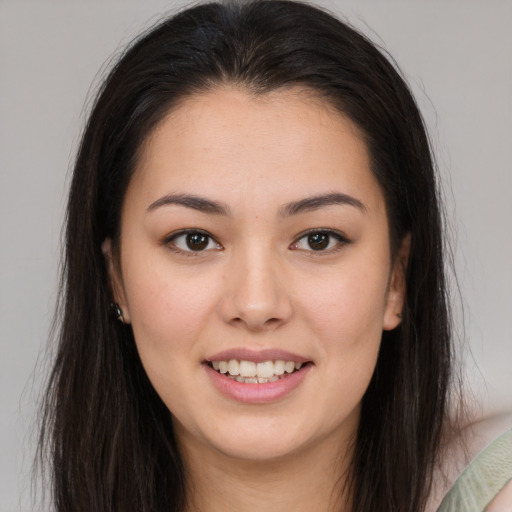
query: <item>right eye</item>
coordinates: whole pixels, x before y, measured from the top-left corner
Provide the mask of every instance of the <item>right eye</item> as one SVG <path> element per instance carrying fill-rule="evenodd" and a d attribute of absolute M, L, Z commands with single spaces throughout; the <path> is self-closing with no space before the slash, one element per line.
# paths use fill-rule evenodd
<path fill-rule="evenodd" d="M 166 239 L 166 243 L 172 246 L 173 248 L 183 252 L 195 252 L 195 253 L 213 250 L 223 250 L 222 246 L 209 234 L 200 230 L 185 230 L 174 234 Z"/>

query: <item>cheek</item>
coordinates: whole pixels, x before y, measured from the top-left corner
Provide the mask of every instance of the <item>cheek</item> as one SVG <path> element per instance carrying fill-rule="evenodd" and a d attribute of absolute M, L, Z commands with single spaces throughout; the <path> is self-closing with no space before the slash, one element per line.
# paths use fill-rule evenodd
<path fill-rule="evenodd" d="M 168 266 L 155 264 L 134 268 L 131 272 L 128 264 L 125 273 L 130 279 L 124 284 L 136 343 L 143 362 L 153 364 L 150 358 L 158 364 L 167 361 L 167 366 L 174 361 L 176 355 L 187 352 L 189 355 L 194 349 L 194 342 L 197 338 L 215 304 L 213 287 L 193 276 L 188 277 L 171 271 Z M 141 273 L 140 268 L 144 269 Z"/>
<path fill-rule="evenodd" d="M 333 428 L 346 422 L 347 418 L 357 417 L 361 401 L 373 375 L 381 343 L 383 315 L 385 299 L 386 280 L 361 273 L 356 276 L 339 274 L 337 278 L 329 281 L 330 285 L 323 292 L 310 293 L 308 300 L 309 307 L 306 313 L 310 329 L 317 342 L 319 357 L 318 387 L 327 391 L 318 406 L 331 412 L 325 418 L 325 427 Z"/>
<path fill-rule="evenodd" d="M 366 271 L 361 266 L 356 273 L 348 270 L 339 272 L 324 280 L 321 287 L 313 287 L 302 304 L 303 311 L 313 335 L 318 341 L 319 354 L 325 373 L 325 379 L 337 388 L 339 395 L 344 398 L 343 406 L 349 409 L 357 404 L 366 390 L 374 370 L 381 342 L 386 299 L 387 279 L 387 272 Z"/>
<path fill-rule="evenodd" d="M 158 394 L 170 411 L 187 411 L 196 398 L 189 393 L 190 375 L 194 374 L 201 360 L 201 346 L 197 342 L 201 337 L 215 301 L 212 296 L 212 286 L 201 285 L 197 278 L 174 274 L 166 267 L 160 269 L 156 266 L 147 265 L 144 272 L 138 273 L 136 269 L 130 273 L 127 268 L 126 275 L 131 277 L 125 285 L 135 341 L 141 362 L 150 381 Z"/>
<path fill-rule="evenodd" d="M 338 344 L 364 343 L 365 338 L 372 332 L 379 340 L 381 335 L 386 301 L 387 275 L 364 271 L 358 272 L 351 272 L 347 270 L 330 276 L 317 286 L 304 292 L 302 296 L 307 297 L 307 302 L 303 302 L 303 307 L 308 309 L 308 316 L 318 329 L 326 334 L 325 338 L 335 338 Z"/>

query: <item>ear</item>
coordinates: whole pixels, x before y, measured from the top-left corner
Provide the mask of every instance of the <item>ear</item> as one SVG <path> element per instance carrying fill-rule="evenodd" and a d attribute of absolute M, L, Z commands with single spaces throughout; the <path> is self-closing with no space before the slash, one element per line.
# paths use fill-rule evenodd
<path fill-rule="evenodd" d="M 124 324 L 131 323 L 129 311 L 127 304 L 119 266 L 115 260 L 112 248 L 112 242 L 110 238 L 106 238 L 103 242 L 101 247 L 109 277 L 109 282 L 114 302 L 119 306 L 122 312 Z"/>
<path fill-rule="evenodd" d="M 386 302 L 386 306 L 383 323 L 383 330 L 393 330 L 401 323 L 402 313 L 405 301 L 406 289 L 406 271 L 409 258 L 411 242 L 411 236 L 409 232 L 402 240 L 400 247 L 394 261 L 388 288 Z"/>

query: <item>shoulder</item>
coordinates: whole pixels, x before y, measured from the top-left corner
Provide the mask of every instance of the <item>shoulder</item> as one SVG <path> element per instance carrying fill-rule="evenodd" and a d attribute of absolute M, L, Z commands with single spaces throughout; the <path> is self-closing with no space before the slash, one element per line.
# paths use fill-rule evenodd
<path fill-rule="evenodd" d="M 512 510 L 512 480 L 510 480 L 502 490 L 495 497 L 487 507 L 486 506 L 485 512 L 504 512 Z"/>
<path fill-rule="evenodd" d="M 475 419 L 459 430 L 456 436 L 451 436 L 445 443 L 442 453 L 442 458 L 434 474 L 432 491 L 427 508 L 427 512 L 435 512 L 449 491 L 453 496 L 457 488 L 464 489 L 464 484 L 469 485 L 470 490 L 478 488 L 480 492 L 487 487 L 480 469 L 490 464 L 499 463 L 507 467 L 502 470 L 508 475 L 512 470 L 512 433 L 502 438 L 501 445 L 492 449 L 493 444 L 501 436 L 512 428 L 512 410 L 499 414 Z M 505 481 L 490 495 L 495 497 L 485 510 L 489 512 L 497 512 L 512 510 L 512 485 L 509 481 L 503 488 Z M 487 474 L 493 474 L 494 468 L 490 469 Z M 501 458 L 501 462 L 492 459 Z M 469 490 L 465 489 L 466 496 Z M 483 461 L 485 453 L 486 462 Z M 463 473 L 464 477 L 459 478 Z"/>

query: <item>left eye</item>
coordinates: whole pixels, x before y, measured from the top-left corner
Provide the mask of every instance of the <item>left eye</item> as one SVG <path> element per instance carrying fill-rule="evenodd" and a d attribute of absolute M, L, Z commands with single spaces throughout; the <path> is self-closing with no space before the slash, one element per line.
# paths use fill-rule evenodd
<path fill-rule="evenodd" d="M 331 231 L 314 231 L 303 236 L 296 242 L 292 246 L 293 249 L 312 251 L 326 251 L 334 248 L 339 245 L 347 242 L 346 238 L 339 233 Z"/>
<path fill-rule="evenodd" d="M 168 241 L 170 243 L 179 250 L 187 252 L 200 252 L 213 249 L 219 249 L 223 248 L 209 235 L 200 231 L 191 231 L 179 233 L 171 237 Z"/>

